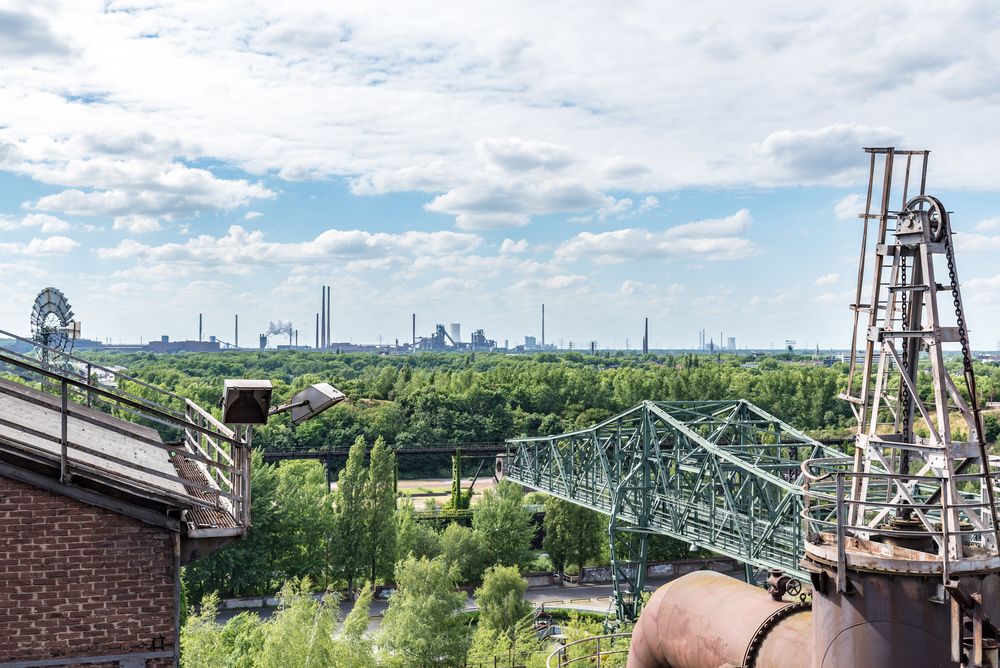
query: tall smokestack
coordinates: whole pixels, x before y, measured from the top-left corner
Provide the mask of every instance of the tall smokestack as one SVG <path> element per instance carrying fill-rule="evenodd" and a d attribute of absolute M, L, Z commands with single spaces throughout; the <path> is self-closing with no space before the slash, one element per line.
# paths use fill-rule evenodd
<path fill-rule="evenodd" d="M 416 341 L 416 315 L 414 312 L 412 315 L 412 345 L 415 351 Z"/>
<path fill-rule="evenodd" d="M 326 286 L 326 296 L 327 328 L 327 342 L 328 348 L 332 343 L 332 286 Z"/>
<path fill-rule="evenodd" d="M 643 341 L 643 354 L 648 354 L 649 350 L 649 328 L 648 317 L 645 318 L 645 323 Z"/>
<path fill-rule="evenodd" d="M 541 306 L 541 347 L 545 348 L 544 347 L 545 343 L 545 306 L 543 303 Z"/>
<path fill-rule="evenodd" d="M 322 286 L 321 307 L 321 329 L 320 348 L 325 350 L 327 337 L 326 328 L 327 319 L 326 316 L 326 285 Z"/>
<path fill-rule="evenodd" d="M 235 314 L 234 329 L 234 347 L 238 349 L 239 347 L 239 325 L 238 314 Z"/>
<path fill-rule="evenodd" d="M 199 314 L 198 337 L 198 342 L 202 341 L 203 335 L 202 336 L 203 328 L 203 316 L 200 312 Z"/>

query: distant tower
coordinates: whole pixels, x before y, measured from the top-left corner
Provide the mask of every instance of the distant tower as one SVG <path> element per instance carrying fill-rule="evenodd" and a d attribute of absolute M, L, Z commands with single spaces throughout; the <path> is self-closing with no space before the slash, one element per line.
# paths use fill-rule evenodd
<path fill-rule="evenodd" d="M 545 307 L 544 302 L 541 306 L 541 347 L 544 348 L 545 342 Z"/>
<path fill-rule="evenodd" d="M 327 323 L 326 329 L 327 333 L 327 342 L 328 348 L 332 343 L 332 286 L 326 286 L 326 301 Z"/>
<path fill-rule="evenodd" d="M 414 351 L 416 348 L 416 314 L 414 313 L 412 314 L 411 325 L 412 329 L 411 333 L 412 339 L 412 344 Z"/>
<path fill-rule="evenodd" d="M 649 350 L 649 327 L 648 316 L 645 319 L 644 333 L 643 337 L 642 350 L 643 354 L 648 354 Z"/>
<path fill-rule="evenodd" d="M 238 349 L 239 347 L 239 323 L 238 314 L 235 314 L 234 329 L 234 347 Z"/>
<path fill-rule="evenodd" d="M 320 338 L 320 342 L 318 346 L 321 349 L 326 349 L 327 335 L 326 325 L 327 321 L 326 306 L 326 286 L 322 286 L 321 301 L 321 314 L 320 318 L 321 322 Z"/>
<path fill-rule="evenodd" d="M 450 323 L 449 328 L 449 332 L 450 336 L 456 345 L 461 341 L 461 327 L 460 323 Z"/>
<path fill-rule="evenodd" d="M 203 335 L 203 314 L 199 313 L 198 337 L 198 342 L 202 341 Z"/>

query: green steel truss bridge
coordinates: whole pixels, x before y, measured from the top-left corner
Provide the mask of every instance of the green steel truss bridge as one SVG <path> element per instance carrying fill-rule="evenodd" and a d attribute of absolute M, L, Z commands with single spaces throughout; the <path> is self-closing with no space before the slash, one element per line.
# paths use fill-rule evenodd
<path fill-rule="evenodd" d="M 502 473 L 518 483 L 609 515 L 615 608 L 619 619 L 634 619 L 639 613 L 643 583 L 649 534 L 666 535 L 741 561 L 750 568 L 779 568 L 802 579 L 804 497 L 801 463 L 811 458 L 844 456 L 836 450 L 816 441 L 745 400 L 716 401 L 663 402 L 647 401 L 588 429 L 559 435 L 509 440 Z"/>

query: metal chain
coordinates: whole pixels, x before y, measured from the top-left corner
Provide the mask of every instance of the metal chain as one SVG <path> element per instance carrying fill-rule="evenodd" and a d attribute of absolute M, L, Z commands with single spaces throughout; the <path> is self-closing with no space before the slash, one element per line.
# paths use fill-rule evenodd
<path fill-rule="evenodd" d="M 946 218 L 941 222 L 945 229 L 943 236 L 952 294 L 963 357 L 963 370 L 968 381 L 973 378 L 973 367 L 962 303 L 958 295 L 958 280 L 951 237 L 950 221 L 948 221 L 946 212 L 942 211 L 939 214 Z M 970 403 L 974 410 L 978 406 L 974 384 L 968 388 L 970 393 Z M 979 424 L 976 429 L 979 431 Z"/>

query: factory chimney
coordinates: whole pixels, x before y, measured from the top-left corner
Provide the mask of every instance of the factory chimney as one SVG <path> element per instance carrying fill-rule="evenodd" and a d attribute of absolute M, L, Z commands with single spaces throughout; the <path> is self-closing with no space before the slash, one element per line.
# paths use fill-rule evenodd
<path fill-rule="evenodd" d="M 318 348 L 322 349 L 326 349 L 326 340 L 327 336 L 326 331 L 326 324 L 327 320 L 326 313 L 326 286 L 322 286 L 321 307 L 321 336 L 319 341 Z"/>
<path fill-rule="evenodd" d="M 541 346 L 544 350 L 545 342 L 545 307 L 544 302 L 541 306 Z"/>
<path fill-rule="evenodd" d="M 649 350 L 649 328 L 648 317 L 646 317 L 645 320 L 644 334 L 643 338 L 642 349 L 643 355 L 648 354 Z"/>
<path fill-rule="evenodd" d="M 202 341 L 203 335 L 202 337 L 203 327 L 203 314 L 199 313 L 198 337 L 198 342 Z"/>
<path fill-rule="evenodd" d="M 414 312 L 412 315 L 412 344 L 414 351 L 416 348 L 416 315 Z"/>
<path fill-rule="evenodd" d="M 327 334 L 327 346 L 332 345 L 332 286 L 326 286 L 326 297 L 327 327 L 326 326 Z"/>
<path fill-rule="evenodd" d="M 234 347 L 238 349 L 239 347 L 239 325 L 238 314 L 235 314 L 234 331 Z"/>

